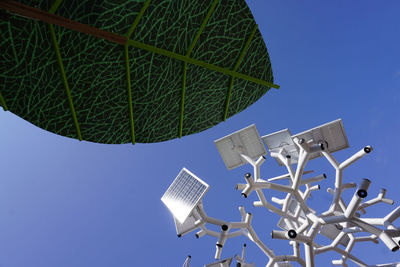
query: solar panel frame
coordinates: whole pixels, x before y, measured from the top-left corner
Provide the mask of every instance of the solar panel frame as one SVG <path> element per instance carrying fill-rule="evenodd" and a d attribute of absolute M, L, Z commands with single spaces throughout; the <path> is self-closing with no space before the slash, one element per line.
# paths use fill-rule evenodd
<path fill-rule="evenodd" d="M 294 135 L 292 138 L 296 137 L 300 139 L 304 138 L 306 142 L 312 140 L 316 143 L 323 141 L 327 142 L 327 146 L 326 150 L 331 153 L 344 149 L 349 147 L 349 143 L 345 132 L 343 124 L 341 119 L 338 119 L 322 125 L 321 125 L 303 132 Z M 323 156 L 321 152 L 315 152 L 310 155 L 310 159 L 312 159 Z"/>
<path fill-rule="evenodd" d="M 254 160 L 258 159 L 259 157 L 268 154 L 258 132 L 256 128 L 255 123 L 240 130 L 221 138 L 214 141 L 215 144 L 222 158 L 227 169 L 230 170 L 236 168 L 240 166 L 249 163 L 240 155 L 242 154 L 247 156 Z"/>
<path fill-rule="evenodd" d="M 283 149 L 286 151 L 286 155 L 290 155 L 291 157 L 291 163 L 294 164 L 298 162 L 299 153 L 298 152 L 298 148 L 294 143 L 292 139 L 292 135 L 289 130 L 290 129 L 285 129 L 260 137 L 269 150 L 270 153 L 273 152 L 279 153 L 280 150 Z M 282 166 L 286 165 L 279 158 L 275 158 L 276 162 L 281 166 Z"/>
<path fill-rule="evenodd" d="M 187 169 L 183 168 L 166 191 L 162 197 L 161 200 L 171 212 L 178 221 L 183 224 L 204 196 L 209 189 L 209 185 L 203 181 Z"/>

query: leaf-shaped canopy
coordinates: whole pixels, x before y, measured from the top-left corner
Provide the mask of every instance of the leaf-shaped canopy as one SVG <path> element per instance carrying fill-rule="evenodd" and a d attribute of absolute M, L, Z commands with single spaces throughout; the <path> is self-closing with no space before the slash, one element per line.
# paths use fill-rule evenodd
<path fill-rule="evenodd" d="M 199 132 L 209 128 L 244 109 L 256 101 L 272 87 L 280 88 L 273 84 L 272 70 L 267 50 L 250 10 L 243 0 L 117 0 L 109 1 L 95 0 L 41 1 L 25 0 L 19 2 L 4 0 L 0 2 L 1 15 L 0 30 L 1 67 L 0 72 L 0 103 L 3 108 L 46 130 L 65 136 L 99 143 L 158 142 Z"/>

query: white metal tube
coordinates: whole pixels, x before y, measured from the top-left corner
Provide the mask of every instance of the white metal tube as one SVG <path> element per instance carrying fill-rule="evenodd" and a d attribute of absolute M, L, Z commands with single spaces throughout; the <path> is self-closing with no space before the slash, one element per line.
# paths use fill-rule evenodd
<path fill-rule="evenodd" d="M 362 197 L 361 199 L 357 194 L 354 194 L 347 208 L 344 213 L 345 217 L 348 218 L 352 218 L 356 212 L 359 206 L 362 201 Z"/>
<path fill-rule="evenodd" d="M 271 233 L 271 238 L 274 239 L 282 239 L 286 240 L 288 239 L 287 232 L 288 231 L 272 230 Z"/>
<path fill-rule="evenodd" d="M 310 224 L 308 220 L 304 222 L 300 227 L 296 229 L 296 232 L 300 234 L 302 233 L 308 228 Z"/>
<path fill-rule="evenodd" d="M 351 260 L 359 265 L 359 266 L 364 267 L 369 267 L 369 265 L 368 265 L 356 257 L 349 253 L 343 250 L 338 247 L 333 247 L 332 249 L 337 252 L 343 255 L 348 257 Z"/>
<path fill-rule="evenodd" d="M 231 222 L 229 225 L 229 227 L 234 229 L 239 228 L 244 228 L 248 225 L 244 222 Z"/>
<path fill-rule="evenodd" d="M 312 239 L 310 237 L 303 235 L 298 234 L 294 239 L 297 241 L 304 243 L 309 244 L 311 245 L 312 243 Z"/>
<path fill-rule="evenodd" d="M 273 251 L 268 248 L 262 241 L 258 240 L 255 242 L 258 247 L 271 259 L 272 258 L 275 256 Z"/>
<path fill-rule="evenodd" d="M 243 247 L 241 259 L 242 259 L 244 262 L 245 258 L 246 245 L 245 243 Z"/>
<path fill-rule="evenodd" d="M 227 238 L 232 238 L 237 237 L 243 235 L 243 232 L 240 230 L 232 232 L 227 235 Z"/>
<path fill-rule="evenodd" d="M 246 186 L 242 191 L 242 193 L 241 193 L 243 197 L 247 198 L 253 190 L 252 185 L 248 184 Z"/>
<path fill-rule="evenodd" d="M 291 246 L 292 244 L 293 250 L 293 255 L 296 257 L 300 257 L 300 247 L 298 242 L 294 241 L 290 241 Z"/>
<path fill-rule="evenodd" d="M 259 178 L 260 180 L 260 167 L 262 164 L 266 159 L 264 156 L 260 156 L 253 166 L 254 168 L 254 175 L 256 182 Z"/>
<path fill-rule="evenodd" d="M 380 235 L 378 235 L 379 239 L 381 239 L 384 244 L 393 252 L 399 250 L 399 245 L 395 242 L 394 241 L 385 231 L 382 231 Z"/>
<path fill-rule="evenodd" d="M 197 220 L 193 226 L 187 229 L 179 234 L 178 233 L 178 237 L 180 237 L 200 227 L 206 223 L 204 220 L 200 219 L 201 220 Z"/>
<path fill-rule="evenodd" d="M 347 221 L 347 219 L 344 215 L 340 215 L 338 216 L 332 216 L 321 218 L 322 219 L 322 223 L 325 224 L 330 224 L 339 223 Z"/>
<path fill-rule="evenodd" d="M 397 231 L 397 229 L 394 225 L 390 224 L 388 226 L 387 224 L 387 229 L 396 229 Z M 400 245 L 400 237 L 394 237 L 393 240 Z"/>
<path fill-rule="evenodd" d="M 196 238 L 204 237 L 203 236 L 207 234 L 206 230 L 201 229 L 200 231 L 199 231 L 195 234 Z"/>
<path fill-rule="evenodd" d="M 292 166 L 292 161 L 290 155 L 288 155 L 285 157 L 285 161 L 283 161 L 290 175 L 291 180 L 290 178 L 291 184 L 294 181 L 295 173 Z"/>
<path fill-rule="evenodd" d="M 353 235 L 349 235 L 350 239 L 350 240 L 345 250 L 346 252 L 351 253 L 351 249 L 352 250 L 354 246 L 355 240 Z M 347 255 L 344 255 L 342 258 L 343 263 L 345 264 L 345 262 L 347 259 L 348 258 Z"/>
<path fill-rule="evenodd" d="M 362 218 L 361 220 L 365 222 L 366 223 L 373 225 L 384 225 L 384 220 L 381 218 Z"/>
<path fill-rule="evenodd" d="M 314 182 L 318 182 L 323 180 L 326 179 L 326 174 L 323 174 L 313 177 L 305 179 L 302 179 L 300 183 L 300 185 L 309 184 Z"/>
<path fill-rule="evenodd" d="M 342 181 L 343 171 L 341 169 L 337 169 L 336 171 L 335 178 L 335 188 L 340 188 L 342 185 Z M 336 202 L 335 204 L 337 204 Z"/>
<path fill-rule="evenodd" d="M 377 239 L 377 236 L 373 235 L 369 235 L 371 236 L 356 237 L 355 240 L 357 242 L 366 242 L 371 241 L 377 244 L 379 242 L 375 239 Z"/>
<path fill-rule="evenodd" d="M 373 150 L 372 147 L 368 146 L 367 146 L 362 149 L 346 160 L 339 165 L 339 168 L 342 170 L 346 168 L 369 153 Z"/>
<path fill-rule="evenodd" d="M 297 145 L 300 149 L 300 155 L 303 152 L 309 152 L 309 147 L 307 143 L 306 143 L 304 139 L 299 139 L 298 137 L 294 137 L 296 138 L 293 138 L 293 140 L 296 146 Z"/>
<path fill-rule="evenodd" d="M 332 246 L 334 247 L 338 246 L 338 245 L 342 239 L 346 234 L 345 232 L 340 232 L 333 241 L 331 245 Z"/>
<path fill-rule="evenodd" d="M 354 217 L 353 217 L 351 221 L 351 222 L 355 224 L 359 227 L 363 229 L 365 231 L 378 236 L 383 232 L 382 230 L 374 226 L 369 224 L 358 218 Z"/>
<path fill-rule="evenodd" d="M 286 174 L 274 177 L 267 179 L 268 182 L 269 180 L 269 182 L 277 180 L 290 179 L 290 173 Z M 303 174 L 306 174 L 311 173 L 314 171 L 310 170 L 308 171 L 304 171 Z"/>
<path fill-rule="evenodd" d="M 218 246 L 218 243 L 216 246 L 216 250 L 215 257 L 213 257 L 217 260 L 220 259 L 222 251 L 222 247 Z"/>
<path fill-rule="evenodd" d="M 319 185 L 315 185 L 311 187 L 310 186 L 309 191 L 310 193 L 314 191 L 320 190 L 320 186 Z"/>
<path fill-rule="evenodd" d="M 382 198 L 381 201 L 387 204 L 392 205 L 394 204 L 394 200 L 385 198 Z"/>
<path fill-rule="evenodd" d="M 236 190 L 244 190 L 246 188 L 247 184 L 237 184 L 236 186 Z"/>
<path fill-rule="evenodd" d="M 225 224 L 227 224 L 227 222 L 218 219 L 212 218 L 207 216 L 201 204 L 200 206 L 199 204 L 198 209 L 199 215 L 201 216 L 204 221 L 209 223 L 221 226 Z"/>
<path fill-rule="evenodd" d="M 298 161 L 295 175 L 292 188 L 297 190 L 300 184 L 300 181 L 303 174 L 306 163 L 308 162 L 309 154 L 303 150 L 302 153 L 300 153 Z"/>
<path fill-rule="evenodd" d="M 272 181 L 279 180 L 288 179 L 290 178 L 290 174 L 285 174 L 283 175 L 282 175 L 274 177 L 268 179 L 266 180 L 270 182 Z"/>
<path fill-rule="evenodd" d="M 300 194 L 298 190 L 294 191 L 294 194 L 293 194 L 297 201 L 299 205 L 300 205 L 304 212 L 309 212 L 311 210 L 305 202 Z"/>
<path fill-rule="evenodd" d="M 315 144 L 311 145 L 313 146 L 309 146 L 309 152 L 312 153 L 319 152 L 325 150 L 326 145 L 323 143 L 317 143 Z"/>
<path fill-rule="evenodd" d="M 204 222 L 205 221 L 209 223 L 221 226 L 222 225 L 227 224 L 226 222 L 221 220 L 210 217 L 209 218 L 208 216 L 204 218 Z"/>
<path fill-rule="evenodd" d="M 260 201 L 254 201 L 253 204 L 254 207 L 264 207 L 268 209 L 270 211 L 277 214 L 278 215 L 282 217 L 284 217 L 288 218 L 292 220 L 297 220 L 297 218 L 289 214 L 283 212 L 279 209 L 271 204 L 267 202 L 263 203 Z"/>
<path fill-rule="evenodd" d="M 220 236 L 217 242 L 217 246 L 223 247 L 227 239 L 227 235 L 228 231 L 226 230 L 224 231 L 223 229 L 222 232 L 221 231 Z"/>
<path fill-rule="evenodd" d="M 212 230 L 206 229 L 202 229 L 204 230 L 206 235 L 209 235 L 214 237 L 219 238 L 220 233 Z"/>
<path fill-rule="evenodd" d="M 255 166 L 255 161 L 254 161 L 249 157 L 247 155 L 241 154 L 239 155 L 250 164 L 253 166 Z"/>
<path fill-rule="evenodd" d="M 387 229 L 383 231 L 388 235 L 388 236 L 392 238 L 396 237 L 400 237 L 400 230 L 396 229 Z"/>
<path fill-rule="evenodd" d="M 254 184 L 254 188 L 257 189 L 270 189 L 279 191 L 289 193 L 293 192 L 293 190 L 291 187 L 278 184 L 267 182 L 255 182 Z"/>
<path fill-rule="evenodd" d="M 400 218 L 400 206 L 399 206 L 386 216 L 385 215 L 384 220 L 389 222 L 390 223 L 391 223 L 397 219 L 399 216 Z"/>
<path fill-rule="evenodd" d="M 280 199 L 275 197 L 273 197 L 272 196 L 271 201 L 277 204 L 282 205 L 284 204 L 284 199 Z"/>
<path fill-rule="evenodd" d="M 337 169 L 339 168 L 339 164 L 333 156 L 326 150 L 322 151 L 321 151 L 324 156 L 336 170 Z"/>
<path fill-rule="evenodd" d="M 305 255 L 306 267 L 315 267 L 314 256 L 314 254 L 313 249 L 311 244 L 308 244 L 304 243 L 305 253 Z"/>

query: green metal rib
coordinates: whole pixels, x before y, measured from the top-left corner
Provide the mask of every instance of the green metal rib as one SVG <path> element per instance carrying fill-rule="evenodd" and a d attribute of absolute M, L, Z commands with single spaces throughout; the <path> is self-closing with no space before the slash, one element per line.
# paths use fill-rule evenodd
<path fill-rule="evenodd" d="M 4 99 L 0 91 L 0 102 L 2 106 L 4 111 L 7 111 L 8 109 L 8 108 Z"/>
<path fill-rule="evenodd" d="M 134 129 L 133 110 L 132 96 L 131 87 L 130 71 L 129 62 L 129 56 L 128 45 L 125 45 L 124 48 L 125 53 L 126 69 L 127 82 L 128 102 L 130 116 L 131 136 L 132 140 L 132 144 L 135 144 L 135 133 Z"/>
<path fill-rule="evenodd" d="M 60 53 L 57 40 L 56 38 L 55 31 L 53 25 L 49 24 L 49 28 L 53 45 L 53 46 L 55 50 L 57 61 L 59 65 L 62 77 L 63 82 L 67 95 L 69 104 L 73 119 L 74 124 L 77 132 L 78 138 L 82 142 L 82 138 L 79 124 L 77 118 L 71 95 L 70 89 L 68 83 Z"/>
<path fill-rule="evenodd" d="M 244 57 L 249 47 L 251 42 L 255 35 L 259 25 L 255 24 L 250 35 L 247 40 L 244 47 L 243 48 L 239 56 L 233 69 L 233 71 L 237 71 L 237 70 L 240 65 L 240 64 Z"/>
<path fill-rule="evenodd" d="M 194 39 L 190 45 L 186 54 L 187 57 L 189 57 L 192 51 L 200 36 L 206 26 L 209 19 L 214 11 L 219 0 L 214 0 L 208 12 L 199 29 Z"/>
<path fill-rule="evenodd" d="M 273 87 L 274 88 L 279 89 L 280 86 L 251 76 L 233 71 L 229 69 L 217 66 L 195 59 L 182 55 L 157 47 L 132 40 L 127 40 L 128 44 L 133 46 L 147 51 L 152 52 L 172 58 L 181 61 L 185 62 L 202 67 L 222 73 L 233 77 L 238 78 L 252 82 L 269 87 Z"/>
<path fill-rule="evenodd" d="M 126 34 L 128 40 L 129 39 L 131 35 L 137 26 L 144 13 L 149 5 L 151 0 L 147 0 L 141 9 L 139 13 L 135 19 L 132 25 L 128 31 L 127 36 Z"/>
<path fill-rule="evenodd" d="M 64 0 L 56 0 L 54 4 L 53 4 L 48 12 L 52 14 L 56 13 L 55 12 L 58 8 L 62 2 Z"/>
<path fill-rule="evenodd" d="M 187 50 L 186 57 L 190 57 L 190 55 L 201 34 L 206 26 L 209 19 L 214 11 L 219 0 L 214 0 L 208 12 L 199 29 L 194 39 Z M 184 62 L 183 70 L 182 91 L 181 99 L 180 112 L 179 130 L 178 134 L 179 138 L 181 138 L 183 134 L 183 122 L 184 104 L 186 89 L 186 82 L 187 62 Z"/>
<path fill-rule="evenodd" d="M 181 138 L 183 134 L 183 120 L 184 108 L 184 104 L 186 89 L 186 80 L 187 68 L 187 64 L 185 61 L 183 64 L 183 71 L 182 86 L 182 90 L 180 108 L 180 115 L 179 126 L 179 130 L 178 134 L 179 138 Z"/>
<path fill-rule="evenodd" d="M 244 46 L 232 70 L 236 72 L 245 55 L 256 32 L 258 28 L 258 27 L 257 23 L 253 28 L 253 29 Z M 228 90 L 226 99 L 225 104 L 223 119 L 223 121 L 226 121 L 227 116 L 230 102 L 232 90 L 234 83 L 234 81 L 235 77 L 232 77 L 231 80 Z"/>
<path fill-rule="evenodd" d="M 129 55 L 128 44 L 124 44 L 124 50 L 126 66 L 127 88 L 128 98 L 128 102 L 130 118 L 130 122 L 131 134 L 132 144 L 135 144 L 135 137 L 134 124 L 133 111 L 132 92 L 129 61 Z M 130 38 L 133 32 L 137 26 L 140 20 L 150 3 L 150 0 L 147 0 L 136 17 L 133 23 L 128 31 L 126 35 L 127 40 Z"/>

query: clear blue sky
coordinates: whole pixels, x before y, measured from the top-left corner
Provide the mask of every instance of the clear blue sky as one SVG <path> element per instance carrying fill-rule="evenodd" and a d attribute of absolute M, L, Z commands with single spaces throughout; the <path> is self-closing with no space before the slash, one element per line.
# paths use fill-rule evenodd
<path fill-rule="evenodd" d="M 212 141 L 255 122 L 261 135 L 287 128 L 296 133 L 342 117 L 351 147 L 334 155 L 341 161 L 366 145 L 373 146 L 374 152 L 344 172 L 344 180 L 359 182 L 361 178 L 369 178 L 372 182 L 369 194 L 374 197 L 382 186 L 388 189 L 387 197 L 395 199 L 394 207 L 382 204 L 371 210 L 368 217 L 383 216 L 400 203 L 400 179 L 398 175 L 400 118 L 400 1 L 281 1 L 247 0 L 269 50 L 276 83 L 282 87 L 279 91 L 273 89 L 248 109 L 207 131 L 180 139 L 156 144 L 118 145 L 106 145 L 83 142 L 55 135 L 38 128 L 8 112 L 0 111 L 0 267 L 76 267 L 181 266 L 187 254 L 192 254 L 192 266 L 196 267 L 211 262 L 215 252 L 215 239 L 210 237 L 196 239 L 193 233 L 177 239 L 172 217 L 159 199 L 183 166 L 188 168 L 211 186 L 204 199 L 204 206 L 210 216 L 237 222 L 241 217 L 236 207 L 243 204 L 254 216 L 254 226 L 261 239 L 278 254 L 291 251 L 286 241 L 271 240 L 270 231 L 275 228 L 278 217 L 263 209 L 251 207 L 254 196 L 244 200 L 234 188 L 235 184 L 243 181 L 243 174 L 251 169 L 247 166 L 227 171 Z M 393 253 L 381 244 L 359 244 L 353 252 L 371 264 L 400 261 L 400 252 Z M 321 191 L 314 193 L 310 205 L 320 211 L 325 210 L 331 201 L 325 189 L 333 185 L 333 173 L 325 159 L 313 160 L 307 169 L 328 173 L 328 179 L 321 184 Z M 241 243 L 248 243 L 247 259 L 263 267 L 267 261 L 260 251 L 243 237 L 227 241 L 222 257 L 229 257 L 241 252 Z M 263 177 L 267 178 L 286 172 L 269 157 L 262 170 Z M 317 266 L 329 266 L 331 258 L 338 259 L 338 254 L 333 253 L 316 257 Z"/>

